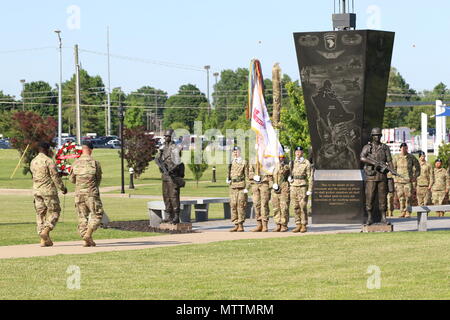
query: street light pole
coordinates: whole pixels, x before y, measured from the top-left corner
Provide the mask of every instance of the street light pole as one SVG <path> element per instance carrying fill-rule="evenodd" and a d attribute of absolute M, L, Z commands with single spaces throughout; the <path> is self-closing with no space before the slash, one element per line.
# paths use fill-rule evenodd
<path fill-rule="evenodd" d="M 213 75 L 215 78 L 215 84 L 214 93 L 216 97 L 217 95 L 217 93 L 216 95 L 215 90 L 217 90 L 217 86 L 219 73 L 218 72 L 214 72 L 216 73 L 213 73 Z M 214 109 L 216 108 L 217 100 L 218 99 L 214 98 Z"/>
<path fill-rule="evenodd" d="M 119 113 L 120 129 L 120 133 L 121 153 L 121 194 L 125 194 L 125 186 L 124 167 L 124 140 L 123 136 L 124 118 L 124 109 L 123 105 L 121 101 L 121 88 L 119 88 Z"/>
<path fill-rule="evenodd" d="M 210 92 L 209 77 L 209 73 L 210 67 L 211 66 L 208 65 L 204 66 L 205 71 L 206 69 L 207 75 L 207 92 L 208 108 L 208 113 L 209 113 L 211 108 L 210 99 Z"/>
<path fill-rule="evenodd" d="M 57 34 L 59 42 L 59 65 L 60 63 L 59 70 L 60 68 L 58 95 L 58 148 L 60 148 L 62 144 L 62 46 L 61 31 L 59 30 L 55 30 L 56 35 Z"/>
<path fill-rule="evenodd" d="M 25 103 L 24 98 L 25 88 L 25 84 L 26 80 L 25 79 L 21 79 L 20 81 L 22 85 L 22 111 L 25 111 Z"/>

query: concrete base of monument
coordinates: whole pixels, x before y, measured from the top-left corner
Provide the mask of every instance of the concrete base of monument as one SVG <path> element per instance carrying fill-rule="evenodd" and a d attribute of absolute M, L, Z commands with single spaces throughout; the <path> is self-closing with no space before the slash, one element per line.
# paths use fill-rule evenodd
<path fill-rule="evenodd" d="M 392 232 L 394 231 L 394 227 L 392 224 L 380 223 L 373 223 L 375 224 L 367 225 L 363 225 L 362 230 L 362 232 L 366 233 L 379 232 Z"/>
<path fill-rule="evenodd" d="M 175 224 L 165 223 L 161 223 L 158 227 L 154 227 L 151 229 L 155 232 L 168 233 L 192 233 L 197 231 L 192 230 L 192 224 L 190 223 L 181 223 Z"/>

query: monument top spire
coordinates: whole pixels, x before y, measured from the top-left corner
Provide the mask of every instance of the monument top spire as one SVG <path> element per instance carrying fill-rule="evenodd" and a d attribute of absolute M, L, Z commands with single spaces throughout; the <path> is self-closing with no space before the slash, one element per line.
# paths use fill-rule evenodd
<path fill-rule="evenodd" d="M 354 0 L 352 0 L 352 9 L 350 13 L 350 0 L 338 0 L 339 4 L 339 13 L 336 12 L 336 0 L 332 0 L 334 1 L 334 14 L 332 15 L 333 25 L 333 29 L 341 31 L 346 30 L 356 29 L 356 15 L 354 12 Z"/>

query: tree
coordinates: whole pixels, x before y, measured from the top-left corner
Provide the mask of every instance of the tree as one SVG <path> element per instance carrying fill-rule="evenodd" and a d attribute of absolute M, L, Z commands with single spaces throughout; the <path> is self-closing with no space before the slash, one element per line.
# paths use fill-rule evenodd
<path fill-rule="evenodd" d="M 105 129 L 105 122 L 106 104 L 104 84 L 100 76 L 90 76 L 86 70 L 80 68 L 80 94 L 81 116 L 82 134 L 91 133 L 103 134 Z M 73 75 L 71 79 L 62 84 L 63 98 L 63 105 L 64 109 L 63 116 L 64 121 L 63 126 L 63 131 L 72 133 L 75 133 L 75 91 L 75 75 Z M 117 105 L 117 101 L 114 101 L 113 96 L 111 96 L 111 105 Z"/>
<path fill-rule="evenodd" d="M 289 146 L 292 150 L 298 145 L 304 146 L 309 146 L 311 142 L 306 112 L 302 90 L 295 81 L 286 84 L 287 93 L 290 101 L 289 105 L 282 106 L 281 113 L 280 139 L 281 145 Z"/>
<path fill-rule="evenodd" d="M 17 149 L 21 157 L 27 149 L 27 151 L 23 159 L 23 174 L 26 175 L 30 170 L 30 165 L 31 161 L 38 153 L 38 146 L 40 142 L 46 142 L 53 146 L 54 146 L 53 140 L 56 134 L 57 123 L 53 117 L 48 117 L 44 118 L 35 112 L 27 111 L 23 112 L 19 111 L 12 114 L 12 136 L 11 143 L 13 148 Z"/>
<path fill-rule="evenodd" d="M 180 86 L 178 93 L 168 98 L 165 105 L 164 114 L 164 125 L 167 129 L 173 122 L 180 122 L 186 124 L 192 132 L 194 124 L 194 122 L 197 118 L 200 111 L 200 106 L 207 101 L 205 95 L 194 85 L 188 84 Z"/>
<path fill-rule="evenodd" d="M 133 168 L 136 178 L 139 178 L 140 175 L 145 172 L 149 164 L 154 158 L 154 156 L 157 150 L 156 147 L 156 142 L 153 138 L 153 136 L 147 133 L 144 126 L 139 127 L 131 128 L 124 128 L 124 158 L 126 159 L 128 168 Z M 120 156 L 120 150 L 119 153 Z"/>
<path fill-rule="evenodd" d="M 44 81 L 33 81 L 35 82 L 25 83 L 23 92 L 22 93 L 22 99 L 25 103 L 25 110 L 33 111 L 44 117 L 51 116 L 57 118 L 58 112 L 58 94 L 56 90 L 52 88 L 50 84 Z"/>
<path fill-rule="evenodd" d="M 387 100 L 388 102 L 397 101 L 417 101 L 421 99 L 417 96 L 417 92 L 413 89 L 410 86 L 398 71 L 396 68 L 392 67 L 390 71 L 388 86 L 388 95 Z M 414 109 L 411 107 L 394 107 L 392 108 L 386 108 L 384 113 L 383 126 L 385 128 L 391 128 L 405 126 L 407 125 L 406 118 L 409 112 L 410 112 Z"/>
<path fill-rule="evenodd" d="M 239 68 L 235 71 L 228 69 L 221 72 L 219 81 L 214 86 L 214 91 L 213 95 L 215 103 L 215 108 L 217 112 L 219 123 L 223 123 L 227 120 L 236 120 L 245 110 L 246 106 L 248 103 L 247 99 L 248 81 L 249 70 L 246 68 Z"/>
<path fill-rule="evenodd" d="M 158 119 L 162 118 L 164 106 L 167 100 L 167 93 L 162 90 L 158 89 L 148 86 L 143 86 L 137 90 L 132 92 L 126 97 L 127 105 L 131 107 L 130 112 L 126 115 L 125 120 L 127 127 L 134 127 L 146 124 L 146 113 L 148 112 L 152 114 L 152 118 Z"/>
<path fill-rule="evenodd" d="M 3 91 L 0 90 L 0 134 L 1 134 L 5 137 L 11 137 L 11 117 L 13 113 L 15 110 L 17 103 L 12 96 L 3 94 Z"/>
<path fill-rule="evenodd" d="M 195 151 L 191 151 L 191 160 L 188 166 L 192 173 L 196 182 L 197 188 L 199 183 L 199 182 L 204 173 L 208 168 L 209 166 L 206 162 L 204 157 L 202 156 L 203 152 L 200 154 L 196 156 L 196 155 Z"/>

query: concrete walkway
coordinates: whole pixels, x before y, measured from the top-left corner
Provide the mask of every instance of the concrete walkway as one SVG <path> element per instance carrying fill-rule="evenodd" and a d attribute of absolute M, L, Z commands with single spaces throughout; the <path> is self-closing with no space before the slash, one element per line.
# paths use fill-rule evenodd
<path fill-rule="evenodd" d="M 280 238 L 308 236 L 322 234 L 357 233 L 361 232 L 361 225 L 315 225 L 309 226 L 308 233 L 302 234 L 295 234 L 291 232 L 284 233 L 276 233 L 272 232 L 264 233 L 247 232 L 255 226 L 255 220 L 248 220 L 245 225 L 246 232 L 242 233 L 231 233 L 227 231 L 231 226 L 230 222 L 226 220 L 217 220 L 192 224 L 197 233 L 183 234 L 170 234 L 150 237 L 146 237 L 123 239 L 116 239 L 96 240 L 97 247 L 85 248 L 81 246 L 82 241 L 55 242 L 53 247 L 46 248 L 42 248 L 37 244 L 6 246 L 0 247 L 0 259 L 52 256 L 62 254 L 66 255 L 75 254 L 86 254 L 102 252 L 121 251 L 147 249 L 180 245 L 201 244 L 232 240 Z M 394 231 L 417 231 L 417 223 L 416 219 L 397 219 L 391 220 L 394 225 Z M 437 230 L 450 230 L 450 218 L 429 218 L 428 227 L 430 231 Z M 292 230 L 293 224 L 291 221 L 290 228 L 290 232 Z M 273 223 L 271 222 L 269 228 L 273 229 Z"/>

